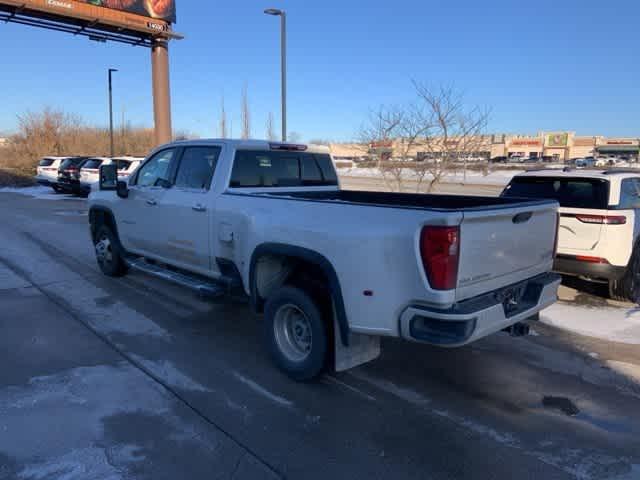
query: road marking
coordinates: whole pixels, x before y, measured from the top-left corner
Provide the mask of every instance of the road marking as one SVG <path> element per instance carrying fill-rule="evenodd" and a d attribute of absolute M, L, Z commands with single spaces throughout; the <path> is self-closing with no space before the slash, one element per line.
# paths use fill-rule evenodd
<path fill-rule="evenodd" d="M 237 372 L 233 372 L 233 375 L 240 381 L 246 385 L 255 392 L 282 406 L 289 408 L 294 408 L 294 403 L 287 399 L 277 395 L 269 391 L 265 388 L 258 384 L 252 380 L 244 376 Z"/>
<path fill-rule="evenodd" d="M 333 376 L 325 375 L 322 379 L 324 383 L 329 383 L 341 386 L 361 397 L 369 401 L 376 401 L 376 398 L 351 385 L 341 381 Z"/>

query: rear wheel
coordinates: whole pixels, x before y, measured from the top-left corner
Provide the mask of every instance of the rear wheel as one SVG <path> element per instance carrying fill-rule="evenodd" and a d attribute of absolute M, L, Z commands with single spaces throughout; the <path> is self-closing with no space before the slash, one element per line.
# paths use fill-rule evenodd
<path fill-rule="evenodd" d="M 55 185 L 51 187 L 53 188 L 53 189 L 56 194 L 60 194 L 64 193 L 62 189 L 59 186 Z"/>
<path fill-rule="evenodd" d="M 122 255 L 118 240 L 115 235 L 109 227 L 103 225 L 98 230 L 94 241 L 97 262 L 103 274 L 113 277 L 117 277 L 124 276 L 127 272 L 127 268 Z"/>
<path fill-rule="evenodd" d="M 321 374 L 325 367 L 328 348 L 328 337 L 325 319 L 320 308 L 311 296 L 301 289 L 290 286 L 285 286 L 273 294 L 267 301 L 265 307 L 264 329 L 267 346 L 277 366 L 290 377 L 297 381 L 307 381 L 315 378 Z"/>
<path fill-rule="evenodd" d="M 615 300 L 622 301 L 630 301 L 634 303 L 640 303 L 640 250 L 637 246 L 634 250 L 626 271 L 624 276 L 618 280 L 611 280 L 609 283 L 609 287 L 610 297 Z"/>

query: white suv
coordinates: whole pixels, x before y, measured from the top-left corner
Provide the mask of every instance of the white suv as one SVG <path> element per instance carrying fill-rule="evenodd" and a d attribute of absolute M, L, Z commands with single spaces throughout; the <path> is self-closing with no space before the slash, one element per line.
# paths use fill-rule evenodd
<path fill-rule="evenodd" d="M 636 247 L 640 231 L 637 224 L 640 220 L 640 170 L 573 170 L 568 168 L 563 170 L 532 171 L 514 177 L 501 195 L 509 197 L 548 198 L 557 199 L 561 205 L 558 252 L 555 264 L 555 270 L 562 273 L 608 283 L 611 297 L 620 300 L 640 301 L 640 247 Z"/>
<path fill-rule="evenodd" d="M 59 169 L 62 162 L 69 157 L 43 157 L 39 163 L 37 169 L 37 173 L 35 179 L 38 184 L 51 187 L 57 192 L 60 190 L 57 184 Z"/>

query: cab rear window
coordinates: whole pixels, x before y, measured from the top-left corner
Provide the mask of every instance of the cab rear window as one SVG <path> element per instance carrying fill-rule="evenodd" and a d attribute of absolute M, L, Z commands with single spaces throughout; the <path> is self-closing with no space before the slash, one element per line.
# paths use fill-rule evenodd
<path fill-rule="evenodd" d="M 325 154 L 315 154 L 303 152 L 275 151 L 257 151 L 248 150 L 236 152 L 230 185 L 235 188 L 248 187 L 258 188 L 267 187 L 325 186 L 337 186 L 337 177 L 333 168 L 330 156 Z"/>
<path fill-rule="evenodd" d="M 609 182 L 603 179 L 551 177 L 527 177 L 515 177 L 502 194 L 505 197 L 514 197 L 557 200 L 562 207 L 573 208 L 598 209 L 607 209 L 609 197 Z"/>
<path fill-rule="evenodd" d="M 39 166 L 42 167 L 48 167 L 54 164 L 54 159 L 46 158 L 44 158 L 39 162 Z"/>

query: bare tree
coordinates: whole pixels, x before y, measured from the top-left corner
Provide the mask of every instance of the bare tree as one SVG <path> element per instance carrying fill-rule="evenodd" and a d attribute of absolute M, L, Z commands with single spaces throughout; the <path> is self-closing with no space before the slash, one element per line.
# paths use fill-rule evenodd
<path fill-rule="evenodd" d="M 434 89 L 413 81 L 416 99 L 406 106 L 382 107 L 370 113 L 367 125 L 362 129 L 360 137 L 363 144 L 369 145 L 369 149 L 376 159 L 376 164 L 387 187 L 394 191 L 401 191 L 406 188 L 405 182 L 409 177 L 416 183 L 415 190 L 421 192 L 424 182 L 429 181 L 425 190 L 430 191 L 452 170 L 454 162 L 465 161 L 469 158 L 477 155 L 484 142 L 483 133 L 488 121 L 489 112 L 478 107 L 466 109 L 463 102 L 463 97 L 451 87 L 441 87 Z"/>
<path fill-rule="evenodd" d="M 242 91 L 242 107 L 241 111 L 242 123 L 242 128 L 241 139 L 249 139 L 251 136 L 251 123 L 250 112 L 247 89 L 248 90 L 246 82 Z"/>
<path fill-rule="evenodd" d="M 266 138 L 271 141 L 275 141 L 277 139 L 274 127 L 274 117 L 273 112 L 269 112 L 269 113 L 266 126 Z"/>
<path fill-rule="evenodd" d="M 224 96 L 222 96 L 221 103 L 220 121 L 219 128 L 219 132 L 220 138 L 224 138 L 223 139 L 228 137 L 227 116 L 225 108 L 224 100 Z"/>
<path fill-rule="evenodd" d="M 363 144 L 369 146 L 369 153 L 373 155 L 376 161 L 376 165 L 387 187 L 393 191 L 402 191 L 404 178 L 406 174 L 407 162 L 421 135 L 426 135 L 429 127 L 422 123 L 423 117 L 416 107 L 401 107 L 395 106 L 389 107 L 382 105 L 377 110 L 371 112 L 369 118 L 369 125 L 363 128 L 360 136 Z"/>
<path fill-rule="evenodd" d="M 293 131 L 288 133 L 287 140 L 288 141 L 292 143 L 300 143 L 302 140 L 302 136 L 299 132 Z"/>
<path fill-rule="evenodd" d="M 463 95 L 455 90 L 452 86 L 441 86 L 435 89 L 421 83 L 414 81 L 414 87 L 424 115 L 423 124 L 429 125 L 428 134 L 424 138 L 420 146 L 427 158 L 421 163 L 417 163 L 414 169 L 419 188 L 425 179 L 430 178 L 426 191 L 431 191 L 452 169 L 457 162 L 464 161 L 466 174 L 466 162 L 472 157 L 478 156 L 484 144 L 484 135 L 488 122 L 490 111 L 485 108 L 477 107 L 465 108 Z"/>
<path fill-rule="evenodd" d="M 29 112 L 18 116 L 18 132 L 10 138 L 5 158 L 0 160 L 3 166 L 20 169 L 26 171 L 32 171 L 42 157 L 50 155 L 67 156 L 77 155 L 98 156 L 108 155 L 109 149 L 109 130 L 104 128 L 88 126 L 79 117 L 60 110 L 46 108 L 40 112 Z M 146 155 L 155 144 L 153 129 L 136 127 L 124 122 L 117 134 L 117 154 Z"/>

